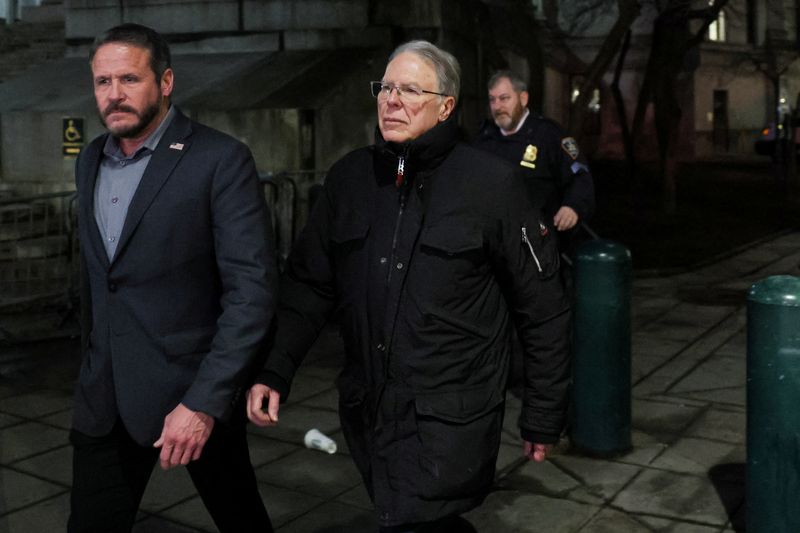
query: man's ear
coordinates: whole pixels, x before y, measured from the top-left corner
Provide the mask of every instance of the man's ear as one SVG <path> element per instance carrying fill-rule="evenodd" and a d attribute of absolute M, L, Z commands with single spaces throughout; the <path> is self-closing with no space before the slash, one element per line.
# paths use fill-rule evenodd
<path fill-rule="evenodd" d="M 160 87 L 161 92 L 162 96 L 170 97 L 173 89 L 174 75 L 172 68 L 167 68 L 161 76 Z"/>
<path fill-rule="evenodd" d="M 445 96 L 444 100 L 440 106 L 440 112 L 438 118 L 439 122 L 445 121 L 451 114 L 454 108 L 455 104 L 455 98 L 451 96 Z"/>
<path fill-rule="evenodd" d="M 529 93 L 526 91 L 522 91 L 519 96 L 522 107 L 527 107 L 529 99 Z"/>

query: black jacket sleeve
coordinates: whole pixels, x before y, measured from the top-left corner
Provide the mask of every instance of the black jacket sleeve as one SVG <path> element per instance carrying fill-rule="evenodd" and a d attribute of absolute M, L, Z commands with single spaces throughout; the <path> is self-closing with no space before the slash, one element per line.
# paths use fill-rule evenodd
<path fill-rule="evenodd" d="M 513 179 L 512 197 L 508 199 L 508 209 L 503 223 L 501 272 L 500 276 L 504 290 L 524 351 L 524 367 L 525 383 L 521 416 L 519 421 L 523 438 L 532 442 L 547 443 L 556 442 L 563 427 L 566 409 L 568 385 L 570 377 L 569 328 L 570 315 L 568 301 L 559 274 L 559 258 L 552 232 L 543 221 L 539 211 L 529 206 L 521 180 Z"/>
<path fill-rule="evenodd" d="M 268 357 L 263 371 L 257 380 L 278 391 L 281 395 L 281 401 L 285 401 L 289 394 L 293 377 L 325 324 L 334 306 L 334 277 L 330 254 L 329 236 L 332 204 L 326 187 L 322 192 L 311 213 L 307 224 L 299 236 L 287 260 L 286 268 L 280 280 L 280 295 L 277 313 L 277 327 L 274 339 L 270 346 Z"/>
<path fill-rule="evenodd" d="M 574 138 L 570 137 L 559 126 L 554 126 L 552 143 L 554 142 L 553 152 L 558 154 L 558 167 L 555 175 L 559 176 L 559 187 L 562 197 L 561 205 L 570 207 L 577 213 L 581 222 L 586 222 L 593 216 L 595 209 L 595 198 L 594 181 L 585 155 L 581 152 Z"/>

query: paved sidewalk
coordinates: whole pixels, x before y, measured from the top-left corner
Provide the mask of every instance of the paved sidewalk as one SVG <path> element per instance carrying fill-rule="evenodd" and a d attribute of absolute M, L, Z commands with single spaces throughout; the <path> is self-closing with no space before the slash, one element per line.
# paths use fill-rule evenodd
<path fill-rule="evenodd" d="M 541 465 L 524 461 L 515 424 L 520 402 L 509 394 L 507 422 L 499 459 L 497 485 L 483 506 L 466 515 L 480 532 L 613 533 L 663 532 L 702 533 L 744 531 L 745 393 L 745 294 L 751 283 L 774 274 L 800 274 L 800 233 L 790 233 L 772 239 L 700 269 L 676 276 L 635 278 L 633 294 L 633 450 L 619 458 L 600 460 L 571 453 L 565 443 L 554 457 Z M 333 383 L 341 358 L 338 335 L 327 329 L 299 373 L 289 403 L 282 408 L 280 426 L 267 430 L 251 429 L 251 451 L 263 498 L 280 533 L 374 532 L 376 527 L 365 490 L 349 457 L 336 414 L 337 396 Z M 70 450 L 67 440 L 71 413 L 71 390 L 77 364 L 76 341 L 70 340 L 0 349 L 0 533 L 36 533 L 65 531 L 71 477 Z M 183 469 L 166 473 L 156 470 L 143 502 L 137 533 L 216 531 Z M 335 438 L 340 450 L 334 456 L 303 448 L 302 436 L 312 426 Z"/>

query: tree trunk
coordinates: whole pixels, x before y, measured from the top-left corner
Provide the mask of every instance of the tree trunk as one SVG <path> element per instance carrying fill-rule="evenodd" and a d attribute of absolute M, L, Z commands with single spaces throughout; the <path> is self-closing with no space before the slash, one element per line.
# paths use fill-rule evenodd
<path fill-rule="evenodd" d="M 690 3 L 683 0 L 669 0 L 665 9 L 661 11 L 654 21 L 651 50 L 632 126 L 632 136 L 635 142 L 641 138 L 647 107 L 652 101 L 658 145 L 659 175 L 662 179 L 663 205 L 665 211 L 674 212 L 676 205 L 676 158 L 675 153 L 680 127 L 681 109 L 677 94 L 678 79 L 682 72 L 694 69 L 686 64 L 687 53 L 701 43 L 710 23 L 716 19 L 720 11 L 726 4 L 728 0 L 718 0 L 708 8 L 692 10 Z M 702 19 L 702 25 L 693 35 L 689 27 L 692 19 Z"/>
<path fill-rule="evenodd" d="M 672 136 L 670 115 L 680 111 L 674 96 L 674 83 L 682 66 L 683 60 L 682 44 L 687 40 L 688 21 L 677 12 L 675 8 L 669 7 L 654 20 L 650 53 L 638 99 L 632 126 L 632 135 L 635 153 L 638 139 L 642 138 L 646 113 L 649 105 L 653 105 L 655 131 L 658 147 L 658 177 L 663 180 L 669 178 L 666 168 L 667 156 L 670 149 L 669 143 Z M 675 187 L 661 187 L 666 193 Z"/>
<path fill-rule="evenodd" d="M 615 69 L 614 77 L 610 87 L 616 106 L 618 119 L 621 130 L 626 164 L 625 176 L 628 183 L 632 183 L 635 166 L 635 156 L 633 150 L 633 142 L 630 131 L 624 98 L 620 89 L 619 84 L 626 56 L 630 46 L 632 32 L 628 29 L 620 51 Z"/>
<path fill-rule="evenodd" d="M 800 195 L 800 183 L 798 183 L 797 162 L 797 151 L 794 139 L 794 122 L 790 114 L 786 123 L 787 130 L 787 140 L 786 147 L 787 151 L 786 166 L 787 181 L 790 185 L 789 189 L 792 198 L 796 200 Z"/>
<path fill-rule="evenodd" d="M 584 80 L 579 89 L 579 94 L 570 109 L 568 130 L 581 141 L 585 116 L 595 88 L 599 87 L 601 79 L 607 70 L 611 62 L 617 54 L 634 20 L 639 16 L 640 6 L 636 0 L 617 0 L 619 14 L 617 20 L 601 46 L 597 54 L 585 74 Z"/>

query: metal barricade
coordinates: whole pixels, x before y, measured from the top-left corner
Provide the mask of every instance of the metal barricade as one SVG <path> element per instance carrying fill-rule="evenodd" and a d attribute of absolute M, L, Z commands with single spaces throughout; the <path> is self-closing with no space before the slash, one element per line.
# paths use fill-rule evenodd
<path fill-rule="evenodd" d="M 26 306 L 38 302 L 51 303 L 56 299 L 69 303 L 73 294 L 77 292 L 78 269 L 76 223 L 76 194 L 72 191 L 25 197 L 0 199 L 0 311 Z"/>
<path fill-rule="evenodd" d="M 294 237 L 295 211 L 296 205 L 296 186 L 291 179 L 280 174 L 268 174 L 260 176 L 265 198 L 270 210 L 276 245 L 281 266 L 288 256 Z"/>
<path fill-rule="evenodd" d="M 324 176 L 324 172 L 313 170 L 304 171 L 284 171 L 276 173 L 269 172 L 259 175 L 264 191 L 265 199 L 270 208 L 277 248 L 281 266 L 288 256 L 295 238 L 307 220 L 309 209 L 309 192 L 314 185 L 320 184 Z"/>
<path fill-rule="evenodd" d="M 281 174 L 292 180 L 295 184 L 297 197 L 294 226 L 294 238 L 304 226 L 308 218 L 311 207 L 311 192 L 315 186 L 322 186 L 326 172 L 318 170 L 298 170 L 296 171 L 286 171 Z"/>

